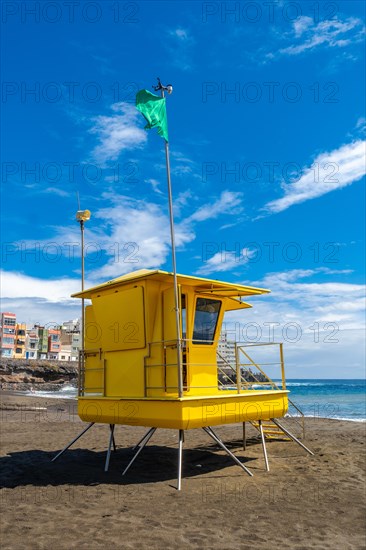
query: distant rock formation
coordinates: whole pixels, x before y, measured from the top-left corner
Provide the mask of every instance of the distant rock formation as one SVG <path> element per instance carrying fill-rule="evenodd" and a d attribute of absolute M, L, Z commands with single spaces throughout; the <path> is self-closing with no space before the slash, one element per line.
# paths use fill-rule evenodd
<path fill-rule="evenodd" d="M 250 369 L 241 372 L 242 379 L 249 383 L 259 383 L 257 382 L 263 383 L 268 382 L 268 378 L 259 372 L 254 372 Z M 220 384 L 229 385 L 234 382 L 236 385 L 236 373 L 232 368 L 223 367 L 219 373 L 218 377 Z"/>
<path fill-rule="evenodd" d="M 1 389 L 23 391 L 35 390 L 52 391 L 58 391 L 65 384 L 77 385 L 78 365 L 73 362 L 68 362 L 41 360 L 13 359 L 1 358 L 0 363 L 0 385 Z"/>

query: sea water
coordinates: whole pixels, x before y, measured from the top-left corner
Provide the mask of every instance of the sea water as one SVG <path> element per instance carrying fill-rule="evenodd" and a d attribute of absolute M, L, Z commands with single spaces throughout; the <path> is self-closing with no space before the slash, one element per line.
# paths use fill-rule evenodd
<path fill-rule="evenodd" d="M 286 382 L 286 389 L 290 390 L 289 398 L 298 406 L 307 417 L 340 419 L 366 422 L 366 381 L 361 379 L 288 379 Z M 279 381 L 276 382 L 281 385 Z"/>
<path fill-rule="evenodd" d="M 366 382 L 361 379 L 347 380 L 333 379 L 335 380 L 327 379 L 322 380 L 314 379 L 288 379 L 286 382 L 286 387 L 290 392 L 289 397 L 302 411 L 306 417 L 339 419 L 366 422 Z M 77 395 L 77 387 L 69 385 L 65 385 L 58 391 L 42 391 L 26 392 L 30 395 L 51 398 L 75 398 Z M 276 381 L 277 385 L 281 386 L 281 381 Z M 258 389 L 264 387 L 258 385 Z"/>

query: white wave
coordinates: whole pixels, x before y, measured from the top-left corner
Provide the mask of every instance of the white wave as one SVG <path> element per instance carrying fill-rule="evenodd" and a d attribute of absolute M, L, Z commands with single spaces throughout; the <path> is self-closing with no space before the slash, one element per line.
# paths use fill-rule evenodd
<path fill-rule="evenodd" d="M 306 382 L 302 383 L 292 382 L 286 382 L 286 387 L 291 387 L 291 386 L 295 387 L 300 386 L 326 386 L 330 384 L 318 383 L 310 383 Z M 280 382 L 275 382 L 279 385 L 282 385 L 282 382 L 278 381 Z"/>
<path fill-rule="evenodd" d="M 60 398 L 65 399 L 74 399 L 77 395 L 77 387 L 70 385 L 64 385 L 60 390 L 54 391 L 46 391 L 42 390 L 34 391 L 29 391 L 25 392 L 25 395 L 37 397 L 42 397 L 60 399 Z"/>
<path fill-rule="evenodd" d="M 308 415 L 304 414 L 305 418 L 319 419 L 332 420 L 348 421 L 352 422 L 356 422 L 365 423 L 366 421 L 366 419 L 364 418 L 356 418 L 358 419 L 353 418 L 336 416 L 329 417 L 315 416 L 314 418 L 314 415 Z"/>

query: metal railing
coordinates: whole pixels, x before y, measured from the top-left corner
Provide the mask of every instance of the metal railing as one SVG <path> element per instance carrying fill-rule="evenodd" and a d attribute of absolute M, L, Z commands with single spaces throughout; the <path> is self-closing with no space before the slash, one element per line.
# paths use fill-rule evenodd
<path fill-rule="evenodd" d="M 235 362 L 231 362 L 221 353 L 217 350 L 217 360 L 213 363 L 195 363 L 185 360 L 181 362 L 183 373 L 183 389 L 185 393 L 190 390 L 205 389 L 235 390 L 239 393 L 244 390 L 253 390 L 262 389 L 269 386 L 272 390 L 286 389 L 285 371 L 283 349 L 283 343 L 234 343 Z M 151 391 L 157 390 L 178 394 L 178 375 L 176 386 L 167 382 L 169 369 L 177 369 L 177 361 L 175 357 L 168 361 L 168 350 L 177 350 L 178 340 L 163 340 L 148 343 L 148 352 L 144 359 L 144 394 L 146 398 Z M 78 396 L 91 395 L 105 396 L 106 386 L 106 364 L 105 353 L 121 351 L 123 350 L 103 350 L 99 348 L 85 350 L 79 353 L 79 367 Z M 217 376 L 215 384 L 208 386 L 188 385 L 188 369 L 193 367 L 210 367 L 216 370 Z M 255 361 L 249 353 L 250 349 L 258 348 L 265 346 L 279 346 L 279 357 L 277 361 L 262 363 Z M 289 406 L 296 412 L 288 412 L 286 416 L 291 418 L 293 422 L 298 423 L 304 436 L 304 415 L 297 405 L 289 399 Z M 191 346 L 197 344 L 213 345 L 219 343 L 216 341 L 180 339 L 183 360 L 186 352 L 190 350 Z M 164 385 L 148 385 L 148 369 L 163 369 Z M 89 387 L 85 385 L 85 376 L 87 372 L 97 372 L 102 372 L 101 385 L 97 387 Z M 263 370 L 264 366 L 278 367 L 281 380 L 281 387 Z M 99 366 L 84 368 L 88 357 L 98 357 Z"/>
<path fill-rule="evenodd" d="M 279 362 L 273 363 L 262 363 L 261 366 L 272 365 L 280 365 L 281 373 L 281 385 L 282 389 L 286 389 L 285 369 L 284 362 L 283 343 L 251 343 L 249 344 L 238 344 L 238 347 L 248 359 L 251 363 L 247 364 L 243 363 L 240 367 L 254 366 L 259 370 L 261 374 L 267 378 L 268 382 L 277 389 L 280 389 L 277 383 L 272 380 L 264 371 L 259 364 L 260 363 L 255 362 L 243 348 L 247 348 L 260 346 L 279 345 Z M 296 424 L 301 431 L 303 439 L 305 436 L 305 426 L 304 415 L 300 408 L 288 397 L 289 410 L 284 418 L 291 418 L 291 421 Z M 290 412 L 292 408 L 297 412 Z"/>
<path fill-rule="evenodd" d="M 106 361 L 103 357 L 103 353 L 101 348 L 94 348 L 96 349 L 80 350 L 79 352 L 78 367 L 78 396 L 81 397 L 86 395 L 90 395 L 104 397 L 105 395 L 106 364 Z M 89 386 L 86 386 L 85 379 L 86 373 L 91 373 L 94 372 L 102 372 L 102 385 L 93 387 Z M 95 357 L 99 355 L 99 360 L 102 366 L 98 367 L 85 367 L 86 361 L 88 357 Z"/>

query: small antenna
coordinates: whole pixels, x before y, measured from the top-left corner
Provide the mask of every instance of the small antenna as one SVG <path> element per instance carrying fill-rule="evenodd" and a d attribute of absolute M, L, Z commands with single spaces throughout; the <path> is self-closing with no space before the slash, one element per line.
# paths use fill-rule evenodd
<path fill-rule="evenodd" d="M 80 198 L 78 190 L 76 193 L 77 197 L 78 207 L 78 211 L 80 211 Z"/>

